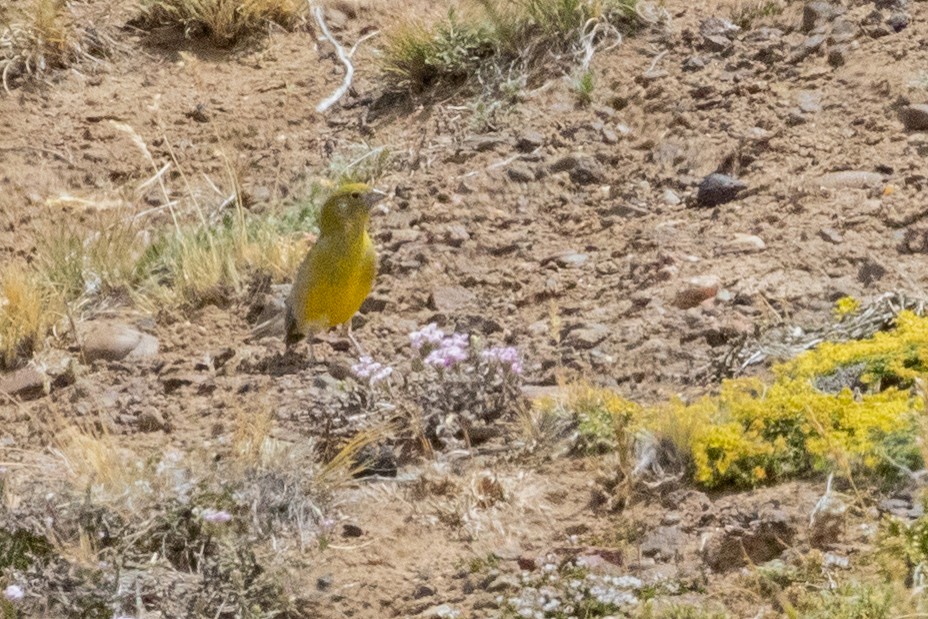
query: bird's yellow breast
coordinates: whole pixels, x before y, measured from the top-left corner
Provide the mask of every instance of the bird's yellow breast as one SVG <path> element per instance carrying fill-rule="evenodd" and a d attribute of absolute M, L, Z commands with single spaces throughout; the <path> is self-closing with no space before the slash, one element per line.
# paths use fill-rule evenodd
<path fill-rule="evenodd" d="M 291 308 L 297 330 L 302 334 L 325 329 L 347 322 L 359 309 L 371 290 L 376 273 L 376 254 L 371 240 L 365 232 L 361 237 L 348 243 L 338 238 L 320 238 L 304 260 L 298 272 L 291 295 Z"/>

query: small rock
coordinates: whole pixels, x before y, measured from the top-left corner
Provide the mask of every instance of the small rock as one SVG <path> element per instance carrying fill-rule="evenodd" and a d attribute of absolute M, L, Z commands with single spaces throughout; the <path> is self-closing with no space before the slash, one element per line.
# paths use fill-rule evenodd
<path fill-rule="evenodd" d="M 842 66 L 846 63 L 849 50 L 847 46 L 843 45 L 836 45 L 829 48 L 827 57 L 829 65 L 836 68 Z"/>
<path fill-rule="evenodd" d="M 817 28 L 826 24 L 845 12 L 844 7 L 823 1 L 807 2 L 803 8 L 803 16 L 802 31 L 806 33 L 811 32 Z"/>
<path fill-rule="evenodd" d="M 900 113 L 900 118 L 904 126 L 907 131 L 928 131 L 928 104 L 916 104 L 903 107 Z"/>
<path fill-rule="evenodd" d="M 703 179 L 699 186 L 696 198 L 696 206 L 703 207 L 714 207 L 735 200 L 740 193 L 747 188 L 747 185 L 741 181 L 724 174 L 718 173 L 712 173 Z"/>
<path fill-rule="evenodd" d="M 414 590 L 412 595 L 413 599 L 421 599 L 421 598 L 434 596 L 436 593 L 436 589 L 428 585 L 423 584 L 419 584 Z"/>
<path fill-rule="evenodd" d="M 868 286 L 882 279 L 887 274 L 887 269 L 879 263 L 868 257 L 862 264 L 858 272 L 858 280 L 865 285 Z"/>
<path fill-rule="evenodd" d="M 47 394 L 50 387 L 48 377 L 36 368 L 31 366 L 27 366 L 0 376 L 0 393 L 24 400 L 36 399 Z"/>
<path fill-rule="evenodd" d="M 885 182 L 886 177 L 880 173 L 856 170 L 848 170 L 829 173 L 820 177 L 814 181 L 814 185 L 819 188 L 836 189 L 864 189 L 880 185 Z"/>
<path fill-rule="evenodd" d="M 205 123 L 209 122 L 210 118 L 206 111 L 206 104 L 198 103 L 193 110 L 189 111 L 185 113 L 186 117 L 190 118 L 196 122 Z"/>
<path fill-rule="evenodd" d="M 459 247 L 470 239 L 470 235 L 465 227 L 459 224 L 452 224 L 446 229 L 444 237 L 447 244 L 453 247 Z"/>
<path fill-rule="evenodd" d="M 701 70 L 705 68 L 706 64 L 702 58 L 698 56 L 691 56 L 684 61 L 683 66 L 683 70 L 689 72 L 693 72 Z"/>
<path fill-rule="evenodd" d="M 733 239 L 729 242 L 727 246 L 731 251 L 744 253 L 762 251 L 767 248 L 765 242 L 759 237 L 755 235 L 736 233 Z"/>
<path fill-rule="evenodd" d="M 827 227 L 819 230 L 818 234 L 821 238 L 827 242 L 834 244 L 839 244 L 843 242 L 843 235 L 837 230 L 833 228 Z"/>
<path fill-rule="evenodd" d="M 889 16 L 886 21 L 886 25 L 891 28 L 894 32 L 898 33 L 904 29 L 909 25 L 910 18 L 905 12 L 895 12 Z"/>
<path fill-rule="evenodd" d="M 756 565 L 777 558 L 784 550 L 790 546 L 797 532 L 785 512 L 777 508 L 767 508 L 758 513 L 743 514 L 742 518 L 709 536 L 703 544 L 704 557 L 709 566 L 718 571 L 727 571 L 744 565 L 745 557 Z"/>
<path fill-rule="evenodd" d="M 701 21 L 699 25 L 699 33 L 703 36 L 721 35 L 726 36 L 737 32 L 741 29 L 729 20 L 716 17 L 710 17 Z"/>
<path fill-rule="evenodd" d="M 156 356 L 159 348 L 158 339 L 151 335 L 143 333 L 123 324 L 106 322 L 88 323 L 82 342 L 84 358 L 89 363 L 99 359 L 114 361 L 124 359 L 128 357 L 137 358 Z"/>
<path fill-rule="evenodd" d="M 595 323 L 591 323 L 580 326 L 569 331 L 566 339 L 568 344 L 577 349 L 592 349 L 606 339 L 611 334 L 612 329 L 606 325 Z"/>
<path fill-rule="evenodd" d="M 429 299 L 429 304 L 431 309 L 442 312 L 452 312 L 474 304 L 476 301 L 476 295 L 471 291 L 465 288 L 458 286 L 447 286 L 433 289 Z"/>
<path fill-rule="evenodd" d="M 567 171 L 571 180 L 578 185 L 598 184 L 603 182 L 604 176 L 601 166 L 594 158 L 584 155 L 567 155 L 554 163 L 548 168 L 551 173 Z"/>
<path fill-rule="evenodd" d="M 800 110 L 804 113 L 810 114 L 818 112 L 822 110 L 821 99 L 822 95 L 821 92 L 804 90 L 798 93 L 797 97 Z"/>
<path fill-rule="evenodd" d="M 662 195 L 662 198 L 665 204 L 672 206 L 679 205 L 682 201 L 678 195 L 674 191 L 670 189 L 665 189 Z"/>
<path fill-rule="evenodd" d="M 517 577 L 511 574 L 500 574 L 487 585 L 485 590 L 492 593 L 500 593 L 509 590 L 513 590 L 521 588 L 521 582 Z"/>
<path fill-rule="evenodd" d="M 543 260 L 542 261 L 542 265 L 546 264 L 553 261 L 558 266 L 562 268 L 576 268 L 585 264 L 589 259 L 589 255 L 575 252 L 564 252 Z"/>
<path fill-rule="evenodd" d="M 836 495 L 829 493 L 821 498 L 814 509 L 810 519 L 809 536 L 811 544 L 815 547 L 822 548 L 838 542 L 846 527 L 847 504 Z"/>
<path fill-rule="evenodd" d="M 138 417 L 138 426 L 140 431 L 145 432 L 168 431 L 170 427 L 164 416 L 159 410 L 150 407 L 144 410 Z"/>
<path fill-rule="evenodd" d="M 363 536 L 364 532 L 362 528 L 356 525 L 348 523 L 343 525 L 342 537 L 347 538 L 357 538 Z"/>
<path fill-rule="evenodd" d="M 673 303 L 677 308 L 686 309 L 696 307 L 705 301 L 714 297 L 718 294 L 721 284 L 719 278 L 711 275 L 705 276 L 697 276 L 686 281 L 684 287 L 678 291 L 674 298 Z"/>
<path fill-rule="evenodd" d="M 826 41 L 826 35 L 822 34 L 817 34 L 808 37 L 794 49 L 790 57 L 790 62 L 794 63 L 798 63 L 818 51 L 823 46 Z"/>
<path fill-rule="evenodd" d="M 329 574 L 318 577 L 316 582 L 316 586 L 319 591 L 325 591 L 329 590 L 334 582 L 334 577 L 330 574 Z"/>
<path fill-rule="evenodd" d="M 726 36 L 719 34 L 703 35 L 703 49 L 716 53 L 723 53 L 732 47 L 732 41 Z"/>
<path fill-rule="evenodd" d="M 641 554 L 646 557 L 653 557 L 658 560 L 662 561 L 666 561 L 674 559 L 684 542 L 685 536 L 681 530 L 674 526 L 662 526 L 653 530 L 646 535 L 640 546 Z"/>
<path fill-rule="evenodd" d="M 544 136 L 540 132 L 534 131 L 526 131 L 517 139 L 516 146 L 519 151 L 524 152 L 530 152 L 540 147 L 544 144 L 545 140 Z"/>
<path fill-rule="evenodd" d="M 513 162 L 507 169 L 507 175 L 509 179 L 515 182 L 526 183 L 536 180 L 535 172 L 526 164 L 519 162 Z"/>
<path fill-rule="evenodd" d="M 420 619 L 456 619 L 462 616 L 461 611 L 449 604 L 442 604 L 431 607 L 420 613 L 417 617 Z"/>

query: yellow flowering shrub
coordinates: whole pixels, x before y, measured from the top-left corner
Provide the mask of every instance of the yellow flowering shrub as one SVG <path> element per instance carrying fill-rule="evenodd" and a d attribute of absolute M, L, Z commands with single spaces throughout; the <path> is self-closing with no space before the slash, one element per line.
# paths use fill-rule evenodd
<path fill-rule="evenodd" d="M 896 328 L 865 340 L 824 344 L 774 368 L 775 380 L 770 385 L 756 379 L 739 379 L 723 381 L 718 395 L 705 397 L 674 412 L 682 420 L 693 417 L 705 420 L 688 443 L 697 482 L 710 487 L 728 484 L 749 486 L 819 470 L 837 470 L 845 473 L 868 472 L 884 475 L 896 473 L 898 464 L 915 468 L 922 464 L 915 438 L 918 417 L 924 414 L 925 402 L 907 387 L 928 368 L 928 320 L 906 312 L 899 315 Z M 867 393 L 856 394 L 846 386 L 834 394 L 819 389 L 815 381 L 847 367 L 860 367 L 860 382 L 868 388 Z"/>
<path fill-rule="evenodd" d="M 845 296 L 837 300 L 834 307 L 834 314 L 837 319 L 842 319 L 845 317 L 855 313 L 860 309 L 861 303 L 853 297 L 849 296 Z"/>

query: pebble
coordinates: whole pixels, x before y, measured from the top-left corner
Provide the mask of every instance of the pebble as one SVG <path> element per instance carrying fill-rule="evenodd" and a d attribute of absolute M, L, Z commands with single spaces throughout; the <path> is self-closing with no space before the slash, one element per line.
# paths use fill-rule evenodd
<path fill-rule="evenodd" d="M 822 110 L 821 99 L 822 95 L 821 92 L 804 90 L 799 92 L 797 97 L 799 108 L 803 113 L 814 113 Z"/>
<path fill-rule="evenodd" d="M 33 366 L 27 366 L 0 376 L 0 393 L 5 394 L 25 400 L 35 399 L 43 396 L 48 393 L 50 386 L 48 377 L 42 372 Z"/>
<path fill-rule="evenodd" d="M 159 341 L 153 336 L 136 330 L 124 324 L 106 322 L 88 323 L 82 342 L 84 358 L 89 363 L 100 359 L 114 361 L 130 358 L 138 358 L 151 357 L 157 355 L 159 350 Z"/>
<path fill-rule="evenodd" d="M 544 144 L 545 140 L 544 136 L 540 132 L 534 131 L 526 131 L 517 139 L 516 146 L 519 151 L 524 152 L 530 152 L 540 147 Z"/>
<path fill-rule="evenodd" d="M 611 334 L 612 329 L 605 325 L 597 323 L 589 323 L 573 329 L 568 334 L 567 338 L 567 343 L 577 349 L 592 349 L 606 339 Z"/>
<path fill-rule="evenodd" d="M 572 252 L 567 252 L 557 255 L 548 260 L 542 262 L 554 261 L 560 268 L 574 268 L 579 267 L 586 263 L 589 259 L 589 255 L 587 254 Z"/>
<path fill-rule="evenodd" d="M 462 616 L 461 611 L 449 604 L 441 604 L 429 608 L 422 612 L 418 616 L 419 619 L 455 619 Z"/>
<path fill-rule="evenodd" d="M 138 426 L 140 431 L 144 432 L 169 431 L 170 427 L 163 414 L 158 410 L 152 407 L 145 410 L 138 416 Z"/>
<path fill-rule="evenodd" d="M 679 528 L 675 526 L 662 526 L 653 530 L 647 534 L 641 544 L 640 549 L 642 555 L 646 557 L 653 557 L 659 560 L 665 561 L 673 559 L 676 555 L 677 551 L 683 544 L 685 536 Z"/>
<path fill-rule="evenodd" d="M 827 227 L 819 230 L 818 235 L 825 241 L 836 245 L 842 243 L 844 239 L 842 234 L 837 230 L 833 228 Z"/>
<path fill-rule="evenodd" d="M 515 162 L 507 168 L 507 175 L 509 179 L 515 182 L 526 183 L 536 180 L 535 172 L 526 164 L 519 162 Z"/>
<path fill-rule="evenodd" d="M 790 57 L 790 62 L 795 64 L 800 62 L 820 49 L 826 41 L 826 35 L 822 34 L 817 34 L 808 37 L 801 43 L 795 47 Z"/>
<path fill-rule="evenodd" d="M 767 248 L 765 242 L 759 237 L 755 235 L 736 233 L 731 241 L 727 245 L 729 250 L 737 252 L 743 252 L 747 253 L 752 252 L 762 251 Z"/>
<path fill-rule="evenodd" d="M 802 31 L 808 33 L 821 26 L 826 24 L 845 12 L 844 7 L 823 1 L 807 2 L 803 9 L 803 16 Z"/>
<path fill-rule="evenodd" d="M 829 173 L 815 179 L 814 183 L 818 188 L 837 189 L 862 189 L 880 185 L 885 181 L 885 176 L 879 173 L 859 170 L 848 170 Z"/>
<path fill-rule="evenodd" d="M 907 131 L 928 131 L 928 104 L 915 104 L 904 107 L 900 113 L 900 118 L 904 126 Z"/>
<path fill-rule="evenodd" d="M 688 309 L 696 307 L 705 301 L 714 297 L 718 294 L 721 284 L 720 279 L 712 275 L 705 275 L 691 278 L 685 281 L 684 286 L 676 293 L 673 303 L 676 307 L 683 309 Z"/>
<path fill-rule="evenodd" d="M 712 173 L 703 179 L 699 186 L 698 192 L 696 198 L 696 206 L 703 207 L 714 207 L 735 200 L 740 193 L 747 188 L 747 185 L 741 181 L 724 174 L 718 173 Z"/>
<path fill-rule="evenodd" d="M 429 298 L 429 304 L 431 309 L 442 312 L 452 312 L 468 306 L 473 305 L 476 301 L 476 295 L 471 291 L 465 288 L 458 286 L 444 286 L 433 289 Z"/>
<path fill-rule="evenodd" d="M 571 180 L 578 185 L 598 184 L 604 182 L 604 176 L 601 165 L 592 157 L 580 154 L 572 154 L 561 158 L 552 164 L 549 168 L 550 173 L 556 173 L 567 171 Z"/>
<path fill-rule="evenodd" d="M 434 596 L 436 593 L 436 589 L 428 585 L 420 584 L 414 590 L 412 595 L 413 599 L 421 599 L 421 598 Z"/>
<path fill-rule="evenodd" d="M 665 204 L 672 206 L 678 206 L 682 201 L 678 195 L 674 191 L 670 189 L 665 189 L 662 195 L 662 198 Z"/>
<path fill-rule="evenodd" d="M 519 579 L 515 576 L 511 574 L 500 574 L 487 585 L 485 591 L 493 593 L 497 593 L 520 588 L 521 584 Z"/>

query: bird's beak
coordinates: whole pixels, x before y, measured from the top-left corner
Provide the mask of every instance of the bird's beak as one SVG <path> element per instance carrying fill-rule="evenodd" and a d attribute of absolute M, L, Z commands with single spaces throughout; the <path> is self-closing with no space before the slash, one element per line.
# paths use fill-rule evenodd
<path fill-rule="evenodd" d="M 387 197 L 387 194 L 384 192 L 376 189 L 372 189 L 364 195 L 364 200 L 369 210 L 373 208 L 377 204 Z"/>

